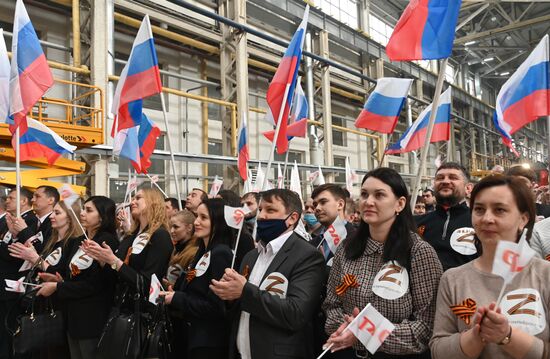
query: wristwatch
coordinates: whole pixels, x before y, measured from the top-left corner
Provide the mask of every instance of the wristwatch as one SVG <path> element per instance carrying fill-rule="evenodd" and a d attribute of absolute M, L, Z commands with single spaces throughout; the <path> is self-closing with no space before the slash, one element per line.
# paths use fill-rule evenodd
<path fill-rule="evenodd" d="M 114 259 L 116 260 L 110 265 L 112 269 L 116 271 L 117 269 L 117 265 L 118 259 Z"/>
<path fill-rule="evenodd" d="M 510 325 L 509 333 L 498 343 L 496 344 L 501 345 L 505 345 L 509 344 L 511 340 L 512 330 L 512 326 Z"/>

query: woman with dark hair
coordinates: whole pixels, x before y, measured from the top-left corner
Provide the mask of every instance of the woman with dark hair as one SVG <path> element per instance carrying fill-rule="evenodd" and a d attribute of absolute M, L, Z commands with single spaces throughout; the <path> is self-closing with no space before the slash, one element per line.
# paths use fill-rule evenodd
<path fill-rule="evenodd" d="M 175 285 L 176 291 L 163 292 L 167 304 L 181 312 L 186 323 L 186 332 L 184 338 L 174 338 L 174 340 L 185 340 L 187 352 L 187 358 L 223 358 L 227 356 L 228 334 L 228 326 L 224 302 L 211 291 L 209 287 L 212 279 L 220 280 L 224 273 L 225 269 L 230 267 L 233 254 L 230 247 L 231 242 L 230 229 L 224 220 L 224 203 L 222 199 L 215 198 L 204 201 L 197 209 L 197 217 L 194 223 L 196 237 L 201 239 L 198 251 L 188 271 L 186 276 L 181 276 Z"/>
<path fill-rule="evenodd" d="M 495 303 L 504 284 L 503 278 L 492 273 L 495 252 L 499 241 L 518 242 L 523 232 L 529 242 L 535 220 L 535 206 L 532 192 L 522 180 L 512 176 L 492 175 L 481 180 L 474 188 L 471 194 L 470 205 L 472 212 L 472 222 L 475 232 L 474 240 L 480 256 L 471 262 L 445 272 L 441 280 L 438 293 L 434 333 L 430 344 L 434 358 L 549 358 L 550 316 L 546 313 L 550 299 L 547 280 L 550 276 L 550 264 L 538 258 L 532 258 L 514 277 L 511 282 L 504 287 L 504 293 L 498 307 Z M 511 264 L 518 265 L 517 258 L 510 256 L 509 260 Z"/>
<path fill-rule="evenodd" d="M 67 335 L 72 358 L 83 359 L 99 358 L 96 348 L 97 343 L 108 316 L 113 295 L 113 281 L 106 278 L 100 265 L 89 256 L 85 254 L 81 246 L 86 238 L 82 236 L 70 242 L 64 254 L 67 259 L 64 270 L 65 276 L 54 282 L 45 283 L 37 295 L 49 296 L 55 293 L 58 299 L 62 301 L 67 325 Z M 109 246 L 111 250 L 116 250 L 118 246 L 115 230 L 115 203 L 109 198 L 102 196 L 91 196 L 84 204 L 84 208 L 80 215 L 81 223 L 86 232 L 87 239 L 99 245 Z"/>
<path fill-rule="evenodd" d="M 345 241 L 344 245 L 337 248 L 327 286 L 327 296 L 323 305 L 327 317 L 325 329 L 330 336 L 326 344 L 331 345 L 333 352 L 353 346 L 356 352 L 349 357 L 364 357 L 368 355 L 365 348 L 350 331 L 344 330 L 348 323 L 369 303 L 396 326 L 394 331 L 388 336 L 375 355 L 367 357 L 380 358 L 406 357 L 411 358 L 429 358 L 428 342 L 431 336 L 433 323 L 437 288 L 442 271 L 442 267 L 433 248 L 415 233 L 408 190 L 402 178 L 395 170 L 387 168 L 379 168 L 367 173 L 363 179 L 359 203 L 361 222 L 355 235 Z"/>

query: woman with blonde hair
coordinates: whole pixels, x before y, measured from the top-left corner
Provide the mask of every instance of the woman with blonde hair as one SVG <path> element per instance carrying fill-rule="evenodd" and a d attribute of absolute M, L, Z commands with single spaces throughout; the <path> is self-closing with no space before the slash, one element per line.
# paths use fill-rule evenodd
<path fill-rule="evenodd" d="M 186 209 L 176 212 L 170 219 L 170 233 L 174 247 L 174 251 L 170 260 L 168 270 L 165 278 L 168 285 L 174 285 L 181 274 L 187 270 L 197 252 L 199 245 L 199 240 L 194 235 L 194 227 L 195 215 L 190 211 Z"/>
<path fill-rule="evenodd" d="M 137 289 L 139 275 L 141 279 L 141 291 L 149 290 L 151 277 L 154 273 L 158 278 L 163 278 L 166 273 L 171 255 L 173 250 L 173 246 L 168 229 L 163 197 L 158 190 L 151 188 L 143 188 L 138 190 L 130 205 L 131 215 L 135 219 L 129 234 L 121 242 L 115 254 L 105 242 L 101 245 L 93 241 L 84 241 L 83 246 L 84 252 L 104 266 L 110 267 L 114 271 L 118 273 L 119 294 L 128 288 L 130 297 Z M 142 298 L 144 293 L 139 293 Z"/>

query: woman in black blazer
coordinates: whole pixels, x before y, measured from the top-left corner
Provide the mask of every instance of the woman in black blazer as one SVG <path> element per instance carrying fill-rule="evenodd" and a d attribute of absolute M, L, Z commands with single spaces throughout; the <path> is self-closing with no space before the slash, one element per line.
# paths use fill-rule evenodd
<path fill-rule="evenodd" d="M 143 286 L 141 295 L 142 299 L 149 290 L 151 277 L 154 273 L 159 279 L 165 276 L 173 249 L 173 245 L 169 234 L 164 205 L 164 200 L 162 195 L 158 190 L 150 188 L 143 188 L 138 190 L 131 203 L 131 213 L 134 223 L 129 234 L 121 242 L 116 252 L 112 251 L 110 247 L 104 244 L 100 245 L 93 241 L 86 241 L 83 246 L 85 253 L 110 269 L 117 275 L 117 295 L 129 289 L 128 298 L 132 298 L 137 289 L 137 275 L 141 277 Z M 126 309 L 133 311 L 133 303 L 125 301 L 128 306 Z M 144 308 L 149 307 L 146 297 L 142 302 Z"/>
<path fill-rule="evenodd" d="M 47 284 L 37 294 L 47 296 L 56 292 L 58 299 L 62 301 L 67 323 L 67 333 L 71 358 L 84 359 L 100 358 L 96 350 L 97 343 L 108 316 L 113 295 L 113 283 L 98 262 L 86 255 L 80 245 L 87 239 L 83 236 L 70 241 L 67 245 L 65 267 L 63 280 L 54 286 Z M 115 203 L 109 198 L 102 196 L 92 196 L 85 203 L 80 218 L 88 239 L 99 245 L 105 245 L 115 251 L 118 246 L 115 229 Z"/>
<path fill-rule="evenodd" d="M 50 287 L 50 295 L 55 292 L 57 283 L 67 276 L 66 269 L 69 258 L 68 251 L 72 243 L 79 240 L 77 239 L 83 234 L 76 217 L 80 211 L 80 201 L 72 205 L 73 212 L 72 213 L 64 202 L 59 202 L 55 205 L 50 218 L 52 228 L 51 237 L 42 251 L 40 256 L 36 251 L 34 246 L 26 246 L 20 243 L 11 244 L 8 248 L 11 256 L 26 260 L 35 268 L 40 272 L 39 277 L 45 282 L 51 282 L 43 284 L 40 294 L 46 293 L 46 287 Z M 70 358 L 68 344 L 65 343 L 59 346 L 46 348 L 40 351 L 39 356 L 42 358 Z M 63 310 L 63 304 L 55 295 L 50 302 L 56 310 Z"/>
<path fill-rule="evenodd" d="M 232 238 L 224 217 L 224 200 L 215 198 L 204 201 L 197 209 L 197 217 L 194 223 L 195 227 L 195 236 L 202 240 L 199 245 L 199 249 L 186 275 L 179 278 L 175 285 L 176 291 L 163 292 L 167 304 L 182 312 L 186 327 L 185 338 L 174 338 L 175 341 L 184 339 L 186 342 L 188 359 L 217 358 L 223 358 L 227 357 L 228 327 L 224 302 L 215 295 L 209 288 L 212 279 L 219 280 L 223 276 L 225 269 L 230 267 L 233 255 L 230 246 Z"/>

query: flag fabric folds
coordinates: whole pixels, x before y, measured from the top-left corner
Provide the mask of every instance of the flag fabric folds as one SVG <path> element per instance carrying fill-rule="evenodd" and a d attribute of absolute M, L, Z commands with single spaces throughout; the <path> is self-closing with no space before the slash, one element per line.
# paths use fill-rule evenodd
<path fill-rule="evenodd" d="M 502 87 L 497 97 L 496 104 L 496 109 L 493 117 L 493 121 L 505 144 L 518 156 L 519 155 L 512 145 L 512 140 L 511 135 L 524 126 L 542 116 L 550 116 L 550 56 L 549 37 L 547 33 L 529 56 Z"/>
<path fill-rule="evenodd" d="M 26 114 L 31 110 L 34 105 L 53 84 L 53 77 L 37 36 L 24 5 L 22 0 L 17 0 L 14 20 L 12 44 L 12 57 L 10 73 L 9 91 L 10 97 L 10 106 L 8 122 L 10 125 L 10 132 L 15 133 L 16 128 L 22 125 L 22 131 L 25 131 L 26 123 Z"/>
<path fill-rule="evenodd" d="M 395 325 L 392 323 L 379 312 L 369 303 L 349 325 L 347 329 L 349 329 L 365 347 L 373 355 L 395 328 Z"/>
<path fill-rule="evenodd" d="M 216 175 L 214 181 L 212 182 L 212 186 L 209 193 L 209 197 L 212 198 L 216 197 L 223 184 L 223 179 L 221 178 Z"/>
<path fill-rule="evenodd" d="M 232 207 L 225 205 L 224 208 L 224 217 L 227 224 L 229 226 L 236 229 L 240 229 L 244 222 L 244 218 L 249 212 L 250 214 L 250 210 L 247 206 L 239 207 Z"/>
<path fill-rule="evenodd" d="M 397 23 L 386 47 L 386 52 L 391 61 L 429 60 L 446 58 L 451 55 L 454 40 L 456 24 L 458 19 L 461 4 L 461 0 L 411 0 Z"/>
<path fill-rule="evenodd" d="M 4 39 L 3 33 L 3 29 L 0 28 L 0 123 L 4 123 L 7 122 L 7 117 L 9 113 L 10 108 L 9 101 L 9 96 L 10 67 L 10 62 L 8 57 L 6 45 Z"/>
<path fill-rule="evenodd" d="M 301 86 L 300 79 L 297 79 L 296 88 L 292 102 L 290 118 L 287 127 L 287 132 L 286 132 L 289 142 L 294 137 L 306 137 L 308 113 L 309 112 L 307 99 Z M 269 141 L 273 142 L 275 130 L 272 130 L 262 133 Z"/>
<path fill-rule="evenodd" d="M 163 288 L 157 276 L 153 273 L 151 277 L 149 295 L 148 301 L 153 304 L 156 305 L 158 304 L 158 300 L 160 296 L 160 292 L 164 289 Z"/>
<path fill-rule="evenodd" d="M 268 105 L 267 119 L 276 126 L 281 110 L 282 114 L 279 134 L 276 143 L 277 149 L 277 153 L 281 154 L 286 152 L 288 148 L 287 127 L 291 104 L 295 90 L 302 52 L 303 45 L 305 37 L 309 11 L 309 5 L 307 5 L 305 10 L 303 19 L 286 50 L 275 74 L 269 86 L 266 97 Z M 283 104 L 284 95 L 287 85 L 289 88 L 287 98 Z"/>
<path fill-rule="evenodd" d="M 511 283 L 515 275 L 523 270 L 523 269 L 536 254 L 536 253 L 530 246 L 526 239 L 526 231 L 525 229 L 518 243 L 501 240 L 498 242 L 493 262 L 492 273 L 501 276 L 507 284 Z"/>
<path fill-rule="evenodd" d="M 143 20 L 135 40 L 127 63 L 122 72 L 115 91 L 111 111 L 115 116 L 112 131 L 113 138 L 115 133 L 124 129 L 139 125 L 142 119 L 142 99 L 162 92 L 162 86 L 155 47 L 148 15 L 146 15 Z"/>
<path fill-rule="evenodd" d="M 358 180 L 358 176 L 355 171 L 351 168 L 350 160 L 349 157 L 346 157 L 345 169 L 346 189 L 351 193 L 353 189 L 353 184 Z"/>
<path fill-rule="evenodd" d="M 397 123 L 411 85 L 413 80 L 412 79 L 392 78 L 379 78 L 377 82 L 375 89 L 370 95 L 355 123 L 356 128 L 365 128 L 370 130 L 388 134 L 392 133 Z"/>
<path fill-rule="evenodd" d="M 424 144 L 430 116 L 432 108 L 432 103 L 427 108 L 423 110 L 416 121 L 405 132 L 397 142 L 386 149 L 386 154 L 395 154 L 413 151 L 421 148 Z M 431 138 L 430 142 L 446 141 L 449 140 L 451 107 L 451 86 L 446 91 L 441 94 Z"/>
<path fill-rule="evenodd" d="M 138 173 L 147 173 L 147 170 L 151 165 L 150 157 L 154 151 L 156 142 L 161 133 L 160 128 L 144 115 L 146 114 L 142 114 L 142 120 L 140 125 L 124 129 L 118 132 L 115 137 L 113 151 L 113 155 L 120 156 L 127 158 Z"/>
<path fill-rule="evenodd" d="M 27 123 L 26 129 L 22 128 L 20 130 L 20 161 L 24 161 L 43 156 L 47 158 L 48 164 L 51 165 L 62 155 L 68 153 L 73 153 L 76 147 L 69 144 L 53 131 L 43 124 L 29 117 L 26 121 Z M 15 136 L 12 140 L 12 145 L 15 149 Z"/>
<path fill-rule="evenodd" d="M 300 179 L 298 167 L 296 162 L 295 160 L 293 167 L 291 171 L 290 184 L 289 189 L 297 193 L 302 201 L 303 203 L 302 196 L 302 192 Z"/>
<path fill-rule="evenodd" d="M 279 189 L 283 189 L 284 187 L 284 180 L 283 171 L 281 170 L 281 166 L 279 162 L 277 165 L 277 188 Z"/>
<path fill-rule="evenodd" d="M 247 163 L 249 160 L 249 152 L 247 136 L 247 124 L 246 115 L 244 115 L 242 120 L 238 138 L 238 160 L 237 158 L 238 166 L 238 170 L 241 177 L 245 182 L 248 178 L 248 174 Z"/>

